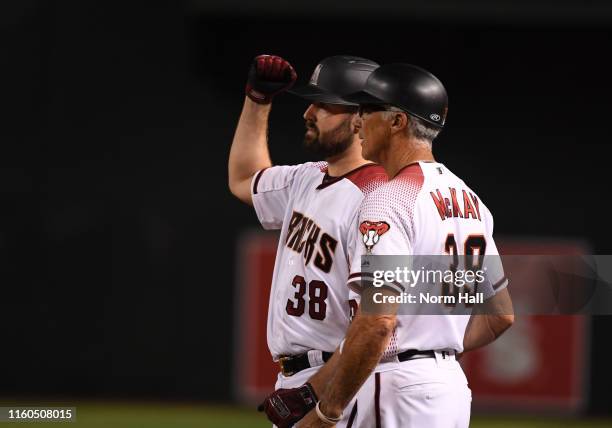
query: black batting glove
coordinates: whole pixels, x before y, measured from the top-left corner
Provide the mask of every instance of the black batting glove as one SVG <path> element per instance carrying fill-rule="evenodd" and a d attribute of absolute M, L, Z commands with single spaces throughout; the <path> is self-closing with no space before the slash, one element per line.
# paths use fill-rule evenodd
<path fill-rule="evenodd" d="M 253 101 L 260 104 L 266 104 L 270 103 L 275 95 L 288 89 L 296 82 L 297 75 L 290 63 L 284 59 L 278 56 L 268 55 L 258 55 L 253 61 L 249 73 L 245 91 L 247 96 Z"/>
<path fill-rule="evenodd" d="M 311 410 L 315 407 L 318 400 L 313 388 L 310 383 L 306 383 L 298 388 L 286 389 L 280 389 L 267 396 L 263 403 L 258 406 L 258 411 L 264 411 L 270 421 L 279 428 L 290 428 L 307 414 Z"/>

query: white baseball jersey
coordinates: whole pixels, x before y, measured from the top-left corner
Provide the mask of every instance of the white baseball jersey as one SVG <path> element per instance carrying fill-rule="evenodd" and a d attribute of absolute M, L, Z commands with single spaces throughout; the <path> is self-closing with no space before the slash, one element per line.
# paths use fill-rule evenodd
<path fill-rule="evenodd" d="M 349 255 L 348 236 L 357 220 L 358 209 L 365 195 L 386 181 L 387 177 L 382 167 L 372 164 L 362 166 L 340 177 L 330 177 L 327 173 L 327 163 L 320 162 L 289 166 L 276 166 L 259 171 L 254 177 L 252 183 L 252 199 L 259 220 L 265 229 L 281 229 L 272 282 L 267 327 L 267 338 L 270 351 L 275 361 L 283 355 L 296 355 L 312 350 L 333 352 L 344 337 L 349 324 L 350 316 L 349 291 L 345 285 L 349 272 Z"/>
<path fill-rule="evenodd" d="M 442 164 L 433 162 L 416 162 L 405 167 L 392 179 L 369 194 L 363 201 L 359 214 L 359 228 L 353 229 L 351 244 L 355 246 L 356 252 L 351 258 L 351 272 L 348 286 L 358 291 L 364 281 L 372 280 L 361 276 L 361 255 L 411 255 L 472 254 L 497 255 L 497 249 L 493 239 L 493 219 L 490 212 L 478 197 L 465 183 Z M 383 358 L 392 356 L 409 349 L 426 350 L 438 350 L 451 349 L 461 353 L 469 315 L 398 315 L 396 328 Z M 485 299 L 507 286 L 507 281 L 500 266 L 494 266 L 482 290 Z"/>

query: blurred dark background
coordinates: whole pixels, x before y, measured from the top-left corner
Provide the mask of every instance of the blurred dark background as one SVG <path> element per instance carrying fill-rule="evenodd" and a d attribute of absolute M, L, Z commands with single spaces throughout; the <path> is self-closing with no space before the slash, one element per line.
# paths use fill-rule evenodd
<path fill-rule="evenodd" d="M 381 62 L 411 62 L 429 69 L 444 82 L 451 97 L 447 127 L 435 143 L 434 155 L 477 190 L 494 214 L 497 235 L 550 237 L 585 240 L 596 254 L 611 254 L 608 151 L 612 68 L 608 61 L 612 45 L 612 6 L 603 1 L 471 2 L 384 3 L 354 2 L 267 3 L 138 1 L 130 2 L 20 0 L 3 2 L 0 11 L 3 40 L 3 109 L 0 178 L 2 197 L 0 216 L 2 368 L 1 396 L 168 398 L 231 401 L 231 383 L 236 239 L 242 230 L 258 226 L 253 210 L 234 199 L 227 189 L 227 155 L 242 104 L 245 79 L 252 56 L 269 52 L 289 58 L 304 81 L 321 58 L 336 54 L 360 55 Z M 297 163 L 309 159 L 301 150 L 305 102 L 287 95 L 278 96 L 271 118 L 270 147 L 275 163 Z M 592 325 L 590 413 L 610 412 L 608 392 L 612 369 L 607 357 L 612 319 L 595 316 Z"/>

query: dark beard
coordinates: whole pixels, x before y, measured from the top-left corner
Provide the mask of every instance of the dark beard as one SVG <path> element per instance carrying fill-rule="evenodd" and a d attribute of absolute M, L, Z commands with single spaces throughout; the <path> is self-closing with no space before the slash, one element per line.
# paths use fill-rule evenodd
<path fill-rule="evenodd" d="M 333 157 L 342 153 L 350 147 L 353 141 L 353 132 L 351 128 L 351 120 L 347 119 L 332 130 L 326 133 L 322 136 L 315 124 L 311 122 L 307 122 L 307 127 L 316 133 L 313 137 L 305 136 L 304 140 L 304 144 L 307 150 L 320 158 L 325 159 Z"/>

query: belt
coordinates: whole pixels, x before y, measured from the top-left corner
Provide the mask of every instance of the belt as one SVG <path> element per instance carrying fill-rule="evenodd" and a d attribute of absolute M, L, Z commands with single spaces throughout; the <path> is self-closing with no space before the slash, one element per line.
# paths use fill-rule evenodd
<path fill-rule="evenodd" d="M 400 362 L 417 359 L 426 358 L 435 358 L 435 352 L 432 350 L 421 351 L 419 350 L 411 349 L 405 351 L 398 354 L 397 357 Z"/>
<path fill-rule="evenodd" d="M 309 358 L 308 353 L 298 355 L 294 356 L 284 356 L 279 358 L 279 363 L 281 372 L 285 376 L 292 376 L 301 371 L 308 368 L 313 367 L 310 362 Z M 326 362 L 332 357 L 333 353 L 321 351 L 314 351 L 316 352 L 320 352 L 323 362 Z"/>

